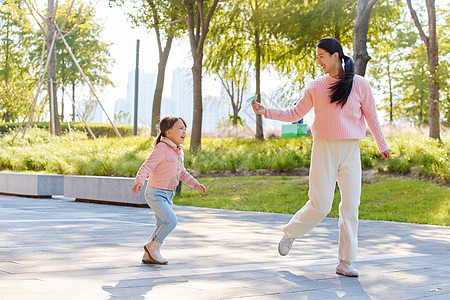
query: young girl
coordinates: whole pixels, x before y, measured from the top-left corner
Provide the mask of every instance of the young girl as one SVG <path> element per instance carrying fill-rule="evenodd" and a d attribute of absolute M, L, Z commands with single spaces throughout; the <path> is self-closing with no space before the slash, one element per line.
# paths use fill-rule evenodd
<path fill-rule="evenodd" d="M 361 190 L 361 169 L 359 139 L 365 138 L 366 121 L 377 143 L 378 148 L 383 158 L 388 159 L 390 150 L 383 135 L 377 116 L 374 101 L 369 83 L 362 77 L 354 74 L 354 64 L 351 58 L 345 56 L 338 40 L 334 38 L 328 37 L 320 40 L 316 46 L 317 62 L 326 75 L 321 77 L 314 81 L 306 88 L 303 98 L 292 108 L 285 110 L 275 110 L 267 109 L 255 101 L 251 102 L 255 114 L 264 114 L 265 118 L 291 122 L 299 120 L 314 107 L 315 118 L 311 128 L 313 140 L 309 180 L 309 201 L 291 219 L 283 229 L 284 235 L 280 241 L 278 247 L 280 255 L 287 255 L 295 239 L 303 236 L 324 219 L 331 210 L 336 180 L 339 185 L 341 196 L 341 202 L 339 208 L 339 251 L 338 256 L 339 262 L 336 269 L 337 274 L 358 277 L 358 272 L 350 263 L 356 259 L 357 247 L 358 212 Z"/>
<path fill-rule="evenodd" d="M 160 253 L 160 247 L 164 240 L 168 235 L 177 225 L 177 218 L 172 209 L 173 204 L 172 199 L 174 195 L 174 190 L 179 183 L 179 180 L 194 188 L 198 189 L 205 193 L 206 188 L 187 172 L 184 167 L 182 145 L 186 137 L 186 122 L 181 117 L 171 116 L 167 116 L 160 121 L 159 126 L 161 132 L 154 144 L 154 148 L 147 160 L 141 166 L 135 178 L 135 184 L 131 190 L 135 193 L 140 191 L 147 177 L 149 178 L 145 194 L 145 198 L 147 203 L 154 212 L 156 219 L 156 228 L 149 243 L 144 246 L 145 253 L 141 262 L 151 264 L 167 264 L 169 261 L 162 257 Z"/>

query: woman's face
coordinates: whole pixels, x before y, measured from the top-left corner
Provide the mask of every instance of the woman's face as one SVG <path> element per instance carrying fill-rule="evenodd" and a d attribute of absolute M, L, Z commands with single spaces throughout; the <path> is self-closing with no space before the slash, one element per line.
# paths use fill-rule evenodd
<path fill-rule="evenodd" d="M 179 119 L 169 130 L 167 130 L 165 134 L 167 138 L 171 139 L 176 145 L 180 145 L 183 144 L 186 137 L 186 127 L 183 122 L 183 121 Z"/>
<path fill-rule="evenodd" d="M 339 59 L 339 55 L 336 51 L 334 54 L 331 54 L 325 50 L 320 48 L 316 48 L 316 52 L 317 62 L 322 69 L 325 74 L 329 74 L 334 77 L 339 75 L 341 67 L 341 65 Z"/>

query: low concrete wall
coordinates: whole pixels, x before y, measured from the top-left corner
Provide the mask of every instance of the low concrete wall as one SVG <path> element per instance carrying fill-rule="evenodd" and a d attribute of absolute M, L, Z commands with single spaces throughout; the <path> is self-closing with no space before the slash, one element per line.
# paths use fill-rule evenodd
<path fill-rule="evenodd" d="M 50 197 L 53 195 L 64 195 L 64 176 L 62 175 L 39 174 L 6 172 L 0 172 L 0 193 L 17 195 L 41 197 Z"/>
<path fill-rule="evenodd" d="M 98 202 L 109 202 L 142 206 L 146 205 L 145 198 L 145 191 L 146 183 L 139 194 L 134 194 L 131 190 L 135 183 L 133 177 L 119 177 L 97 176 L 64 176 L 64 197 L 76 198 L 78 200 L 84 200 Z"/>

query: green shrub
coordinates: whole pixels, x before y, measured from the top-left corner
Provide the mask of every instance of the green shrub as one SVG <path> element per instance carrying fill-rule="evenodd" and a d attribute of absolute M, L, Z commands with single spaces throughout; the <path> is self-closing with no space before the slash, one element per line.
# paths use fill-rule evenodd
<path fill-rule="evenodd" d="M 372 168 L 374 164 L 372 160 L 372 159 L 368 153 L 361 153 L 361 163 L 362 169 L 370 169 Z"/>
<path fill-rule="evenodd" d="M 406 174 L 410 172 L 411 168 L 411 166 L 409 162 L 401 159 L 389 159 L 388 162 L 387 168 L 389 172 L 397 174 Z"/>
<path fill-rule="evenodd" d="M 89 127 L 93 133 L 97 137 L 115 137 L 117 136 L 114 129 L 111 124 L 99 123 L 88 123 Z M 0 123 L 0 133 L 9 133 L 14 131 L 20 127 L 21 123 Z M 90 137 L 88 131 L 84 122 L 70 122 L 70 129 L 74 131 L 78 131 L 83 132 Z M 129 125 L 114 125 L 122 136 L 129 136 L 133 135 L 133 127 Z M 47 132 L 49 129 L 49 122 L 33 122 L 30 128 L 36 128 L 45 129 Z M 65 122 L 61 122 L 61 131 L 65 133 L 69 132 L 69 125 Z M 23 128 L 27 125 L 24 123 L 21 127 Z M 23 133 L 23 129 L 22 129 L 20 135 Z"/>

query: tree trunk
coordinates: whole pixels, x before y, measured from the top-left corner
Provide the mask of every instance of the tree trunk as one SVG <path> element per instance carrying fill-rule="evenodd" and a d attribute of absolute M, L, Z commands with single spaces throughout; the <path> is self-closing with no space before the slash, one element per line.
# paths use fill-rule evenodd
<path fill-rule="evenodd" d="M 52 53 L 49 57 L 48 72 L 48 91 L 52 93 L 49 97 L 51 101 L 49 101 L 50 105 L 50 111 L 54 110 L 50 122 L 50 132 L 54 135 L 61 135 L 60 119 L 58 114 L 57 95 L 56 72 L 56 43 L 54 43 L 52 52 L 50 51 L 55 31 L 55 27 L 54 23 L 56 11 L 54 0 L 48 0 L 48 15 L 46 20 L 47 24 L 47 53 Z M 52 131 L 54 126 L 54 132 Z"/>
<path fill-rule="evenodd" d="M 358 0 L 357 2 L 356 15 L 354 25 L 353 42 L 354 50 L 353 55 L 353 59 L 355 63 L 355 74 L 363 76 L 365 75 L 366 67 L 368 62 L 371 58 L 368 54 L 366 45 L 367 41 L 368 25 L 371 12 L 372 9 L 377 0 Z"/>
<path fill-rule="evenodd" d="M 256 102 L 261 103 L 260 77 L 261 67 L 261 55 L 260 40 L 259 31 L 255 29 L 255 47 L 256 57 L 255 61 L 256 81 L 256 93 L 257 97 Z M 255 139 L 260 140 L 264 140 L 264 137 L 262 121 L 262 115 L 258 114 L 256 114 L 256 126 Z M 258 10 L 258 1 L 256 1 L 255 9 Z"/>
<path fill-rule="evenodd" d="M 196 22 L 194 22 L 194 2 L 184 2 L 188 7 L 188 28 L 192 55 L 194 62 L 192 69 L 193 77 L 193 122 L 191 134 L 190 152 L 193 153 L 201 149 L 202 114 L 203 109 L 202 104 L 202 71 L 203 51 L 203 47 L 209 28 L 210 21 L 219 1 L 220 0 L 214 0 L 214 1 L 210 8 L 207 16 L 205 17 L 203 13 L 203 1 L 197 0 L 198 5 L 196 15 Z"/>
<path fill-rule="evenodd" d="M 64 102 L 64 89 L 61 89 L 62 93 L 61 94 L 61 114 L 60 118 L 61 122 L 64 122 L 64 105 L 65 107 Z"/>
<path fill-rule="evenodd" d="M 171 48 L 173 37 L 172 35 L 169 35 L 167 39 L 166 44 L 164 51 L 159 54 L 160 61 L 158 65 L 158 72 L 155 92 L 154 95 L 152 111 L 151 136 L 156 137 L 157 135 L 156 125 L 159 123 L 160 119 L 161 108 L 162 96 L 165 78 L 165 72 L 168 59 Z"/>
<path fill-rule="evenodd" d="M 11 119 L 10 119 L 8 110 L 7 109 L 3 116 L 5 122 L 9 123 L 10 121 L 11 123 Z"/>
<path fill-rule="evenodd" d="M 76 114 L 75 96 L 75 83 L 73 83 L 72 86 L 72 101 L 73 99 L 72 104 L 72 121 L 75 122 Z"/>
<path fill-rule="evenodd" d="M 430 74 L 429 81 L 429 120 L 430 124 L 429 131 L 429 137 L 440 140 L 440 131 L 439 108 L 439 83 L 437 71 L 438 65 L 438 47 L 436 31 L 436 25 L 435 0 L 426 0 L 428 14 L 429 34 L 429 46 L 427 49 L 428 53 L 429 73 Z"/>
<path fill-rule="evenodd" d="M 389 106 L 390 104 L 389 111 L 389 123 L 393 123 L 393 96 L 392 85 L 392 81 L 390 67 L 390 59 L 388 54 L 387 59 L 387 72 L 388 76 L 389 94 Z"/>
<path fill-rule="evenodd" d="M 419 31 L 420 36 L 427 48 L 429 71 L 429 137 L 440 140 L 439 100 L 439 84 L 437 71 L 438 65 L 438 46 L 436 32 L 436 25 L 435 0 L 425 0 L 428 14 L 429 37 L 427 37 L 424 32 L 421 24 L 416 13 L 411 4 L 411 0 L 407 0 L 407 4 L 415 24 Z"/>
<path fill-rule="evenodd" d="M 201 148 L 201 140 L 202 118 L 202 114 L 203 110 L 202 103 L 202 63 L 203 53 L 194 56 L 194 66 L 192 67 L 193 79 L 193 95 L 194 99 L 193 104 L 193 121 L 191 135 L 190 152 L 194 153 Z"/>
<path fill-rule="evenodd" d="M 233 105 L 233 120 L 232 122 L 233 126 L 237 126 L 239 125 L 238 122 L 239 114 L 238 116 L 239 112 L 239 107 L 238 109 L 237 105 Z"/>

